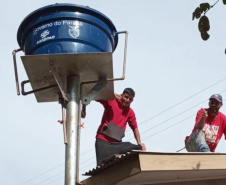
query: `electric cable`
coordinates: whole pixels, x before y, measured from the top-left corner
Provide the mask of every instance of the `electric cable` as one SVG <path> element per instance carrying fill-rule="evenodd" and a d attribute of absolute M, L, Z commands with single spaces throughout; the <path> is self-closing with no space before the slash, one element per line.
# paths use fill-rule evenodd
<path fill-rule="evenodd" d="M 96 162 L 94 162 L 86 166 L 81 168 L 82 169 L 83 169 L 94 164 L 96 164 Z"/>
<path fill-rule="evenodd" d="M 195 96 L 208 89 L 225 80 L 226 78 L 224 78 L 207 87 L 196 93 L 181 101 L 170 107 L 155 115 L 140 123 L 139 125 L 141 125 L 146 122 L 158 116 L 171 109 L 190 99 Z"/>
<path fill-rule="evenodd" d="M 148 139 L 153 136 L 158 134 L 166 130 L 171 128 L 171 127 L 175 126 L 184 121 L 195 116 L 195 115 L 196 114 L 192 115 L 176 123 L 172 125 L 170 125 L 170 126 L 155 133 L 143 139 L 144 140 Z M 83 169 L 96 163 L 92 163 L 88 165 L 80 169 Z"/>
<path fill-rule="evenodd" d="M 156 117 L 177 106 L 188 100 L 204 91 L 212 87 L 225 80 L 226 78 L 226 77 L 222 79 L 203 89 L 200 91 L 192 95 L 187 98 L 186 98 L 183 100 L 168 108 L 153 116 L 142 122 L 138 124 L 139 126 Z M 82 153 L 83 156 L 84 154 L 93 150 L 95 149 L 93 148 L 89 150 Z M 131 130 L 132 129 L 128 130 L 125 132 L 131 131 Z"/>
<path fill-rule="evenodd" d="M 211 85 L 194 94 L 183 100 L 170 107 L 155 115 L 142 122 L 139 124 L 137 125 L 143 125 L 141 124 L 145 123 L 150 120 L 156 117 L 173 108 L 188 100 L 204 91 L 208 89 L 225 80 L 226 78 L 224 78 Z M 22 185 L 27 183 L 45 174 L 54 169 L 58 168 L 60 166 L 64 165 L 64 163 L 51 169 L 31 179 L 20 184 L 18 185 Z M 190 118 L 191 116 L 181 121 L 177 122 L 177 123 L 166 128 L 154 134 L 149 136 L 142 140 L 145 140 L 151 137 L 176 125 L 184 121 L 185 120 Z M 95 149 L 93 148 L 80 154 L 80 156 L 85 154 Z M 81 163 L 81 164 L 90 160 L 94 158 L 95 157 L 93 157 L 89 159 Z M 95 163 L 93 163 L 91 164 L 86 166 L 80 169 L 83 169 L 93 164 Z M 148 130 L 150 130 L 160 125 L 158 125 L 153 127 L 152 128 Z M 169 118 L 171 119 L 179 115 L 176 115 L 176 116 Z M 183 112 L 179 114 L 181 114 L 185 112 L 184 110 Z M 226 91 L 225 89 L 223 92 Z M 189 110 L 192 108 L 187 109 Z M 169 120 L 168 118 L 167 122 Z M 160 123 L 161 124 L 164 122 Z M 203 103 L 202 101 L 201 103 Z M 192 116 L 194 116 L 193 114 Z"/>
<path fill-rule="evenodd" d="M 35 179 L 36 179 L 41 176 L 59 167 L 65 164 L 66 163 L 63 163 L 61 164 L 46 171 L 42 173 L 37 176 L 30 179 L 18 185 L 23 185 Z"/>
<path fill-rule="evenodd" d="M 159 131 L 143 139 L 144 140 L 145 140 L 153 136 L 166 130 L 184 121 L 190 118 L 195 116 L 197 114 L 193 114 L 195 115 L 192 115 L 174 124 L 168 127 L 166 127 L 166 128 Z"/>
<path fill-rule="evenodd" d="M 184 147 L 180 149 L 175 152 L 179 152 L 185 149 L 187 147 Z"/>
<path fill-rule="evenodd" d="M 95 149 L 93 148 L 80 154 L 80 156 L 85 154 Z"/>
<path fill-rule="evenodd" d="M 186 110 L 174 116 L 169 119 L 164 121 L 157 125 L 141 133 L 141 134 L 151 130 L 152 129 L 153 129 L 157 127 L 161 124 L 166 122 L 171 119 L 176 117 L 181 114 L 199 105 L 205 102 L 206 101 L 208 101 L 206 100 L 204 101 L 203 101 L 199 103 L 194 106 L 193 106 Z M 162 132 L 178 124 L 190 118 L 195 116 L 196 114 L 193 115 L 188 117 L 172 125 L 171 125 L 168 127 L 159 131 L 160 132 L 157 132 L 143 139 L 144 140 L 145 140 L 155 135 L 157 135 L 157 134 Z M 91 164 L 86 166 L 82 168 L 81 169 L 85 168 L 93 164 L 95 163 L 93 163 Z M 226 90 L 223 91 L 218 94 L 221 94 L 226 91 Z M 129 141 L 134 138 L 131 138 L 127 141 Z M 177 151 L 175 152 L 177 152 L 181 151 L 179 150 Z M 181 150 L 185 148 L 185 147 L 181 149 Z M 89 158 L 91 159 L 95 158 L 93 157 L 94 158 Z M 225 99 L 224 101 L 226 101 Z"/>
<path fill-rule="evenodd" d="M 197 114 L 193 114 L 195 115 L 192 115 L 174 124 L 170 126 L 165 128 L 165 129 L 160 130 L 160 131 L 153 134 L 143 139 L 144 140 L 148 139 L 153 136 L 166 130 L 184 121 L 190 118 L 195 116 Z M 226 91 L 225 89 L 223 92 Z M 224 99 L 224 101 L 225 101 L 225 100 Z"/>
<path fill-rule="evenodd" d="M 60 177 L 62 178 L 59 178 L 45 185 L 48 185 L 60 180 L 61 179 L 65 178 L 64 177 Z"/>
<path fill-rule="evenodd" d="M 65 171 L 61 172 L 51 177 L 44 180 L 40 182 L 35 184 L 36 185 L 38 185 L 49 180 L 50 179 L 59 175 L 63 173 L 65 173 L 63 172 Z"/>
<path fill-rule="evenodd" d="M 174 116 L 171 117 L 166 120 L 163 121 L 158 124 L 157 124 L 149 129 L 146 130 L 140 133 L 141 134 L 143 134 L 155 128 L 160 126 L 164 123 L 170 120 L 171 120 L 176 117 L 188 111 L 201 104 L 207 101 L 209 99 L 205 100 L 187 109 Z M 223 91 L 218 94 L 220 94 L 224 93 L 226 90 L 223 90 Z M 135 137 L 131 137 L 133 138 L 128 139 L 129 141 Z"/>
<path fill-rule="evenodd" d="M 145 140 L 155 135 L 157 135 L 157 134 L 162 132 L 180 123 L 196 115 L 191 115 L 193 116 L 190 116 L 172 125 L 162 130 L 160 130 L 160 131 L 153 134 L 143 139 L 144 140 Z M 34 185 L 37 185 L 46 181 L 58 175 L 64 173 L 62 172 L 60 173 L 55 175 L 49 178 L 44 180 L 45 181 L 42 181 L 37 184 Z M 96 162 L 92 163 L 80 169 L 83 169 L 94 164 L 96 164 L 94 163 Z"/>
<path fill-rule="evenodd" d="M 183 111 L 176 115 L 171 117 L 166 120 L 163 121 L 158 124 L 157 124 L 149 129 L 146 130 L 140 133 L 141 134 L 143 134 L 150 131 L 151 130 L 162 125 L 164 123 L 170 120 L 171 120 L 176 117 L 188 111 L 189 110 L 190 110 L 199 105 L 207 101 L 205 100 L 189 108 L 184 111 Z M 131 139 L 127 139 L 130 140 L 134 138 L 129 138 Z"/>

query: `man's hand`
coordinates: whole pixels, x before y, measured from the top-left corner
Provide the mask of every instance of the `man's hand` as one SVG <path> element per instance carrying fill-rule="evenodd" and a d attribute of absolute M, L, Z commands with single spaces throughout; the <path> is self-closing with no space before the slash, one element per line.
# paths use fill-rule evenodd
<path fill-rule="evenodd" d="M 202 116 L 199 122 L 197 123 L 196 128 L 201 130 L 202 129 L 203 129 L 205 122 L 205 121 L 208 116 L 208 112 L 202 108 L 201 107 L 202 112 Z"/>
<path fill-rule="evenodd" d="M 208 112 L 202 108 L 202 118 L 205 120 L 208 116 Z"/>
<path fill-rule="evenodd" d="M 86 113 L 82 111 L 81 112 L 81 118 L 85 118 L 86 117 Z"/>
<path fill-rule="evenodd" d="M 146 147 L 145 144 L 141 143 L 138 144 L 142 147 L 143 152 L 144 151 L 146 151 Z"/>
<path fill-rule="evenodd" d="M 118 101 L 122 98 L 120 94 L 114 94 L 115 99 Z"/>
<path fill-rule="evenodd" d="M 81 113 L 81 117 L 84 118 L 86 117 L 86 105 L 84 104 L 83 103 Z"/>

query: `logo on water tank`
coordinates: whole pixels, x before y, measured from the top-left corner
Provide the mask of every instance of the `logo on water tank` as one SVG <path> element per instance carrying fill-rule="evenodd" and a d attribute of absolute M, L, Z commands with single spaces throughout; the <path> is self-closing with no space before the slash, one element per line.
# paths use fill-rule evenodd
<path fill-rule="evenodd" d="M 40 35 L 41 39 L 39 40 L 38 40 L 36 44 L 38 44 L 44 42 L 48 40 L 56 38 L 55 37 L 55 35 L 49 36 L 47 36 L 51 33 L 50 32 L 49 30 L 47 30 L 43 31 Z"/>
<path fill-rule="evenodd" d="M 41 33 L 40 37 L 43 38 L 45 38 L 48 34 L 49 36 L 50 31 L 49 33 L 49 30 L 45 30 L 45 31 Z"/>
<path fill-rule="evenodd" d="M 78 28 L 74 26 L 69 26 L 69 30 L 68 31 L 69 35 L 73 38 L 77 38 L 79 36 L 79 32 L 80 33 Z"/>

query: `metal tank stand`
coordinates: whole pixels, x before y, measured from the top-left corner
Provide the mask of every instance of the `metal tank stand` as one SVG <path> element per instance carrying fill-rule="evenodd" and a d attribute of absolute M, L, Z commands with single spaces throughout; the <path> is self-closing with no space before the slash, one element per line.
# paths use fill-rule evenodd
<path fill-rule="evenodd" d="M 34 93 L 36 98 L 37 102 L 50 102 L 59 101 L 62 105 L 62 120 L 64 131 L 64 143 L 66 144 L 65 165 L 65 185 L 72 185 L 79 184 L 79 161 L 80 129 L 81 105 L 80 101 L 82 100 L 84 107 L 93 100 L 108 100 L 114 98 L 114 88 L 113 81 L 125 79 L 126 60 L 128 32 L 127 31 L 117 32 L 115 34 L 125 33 L 125 46 L 124 50 L 123 73 L 121 78 L 113 78 L 112 52 L 90 53 L 69 54 L 31 55 L 27 55 L 21 57 L 24 66 L 29 80 L 24 81 L 21 83 L 22 89 L 22 94 L 26 95 Z M 20 95 L 19 82 L 16 60 L 16 53 L 22 49 L 13 50 L 13 56 L 17 94 Z M 24 86 L 26 83 L 30 83 L 33 90 L 26 92 Z M 65 119 L 65 110 L 66 112 L 66 122 Z"/>
<path fill-rule="evenodd" d="M 67 88 L 68 102 L 66 107 L 67 111 L 66 113 L 67 137 L 66 151 L 65 158 L 65 185 L 74 185 L 76 184 L 77 170 L 76 171 L 77 162 L 78 150 L 77 152 L 78 146 L 78 138 L 77 138 L 79 130 L 79 125 L 80 95 L 80 78 L 77 76 L 69 76 L 67 79 Z"/>

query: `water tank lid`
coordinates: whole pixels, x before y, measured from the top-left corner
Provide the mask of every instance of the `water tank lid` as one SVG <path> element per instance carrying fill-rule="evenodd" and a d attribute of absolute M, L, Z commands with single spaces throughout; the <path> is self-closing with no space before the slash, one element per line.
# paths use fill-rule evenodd
<path fill-rule="evenodd" d="M 92 15 L 100 19 L 106 23 L 110 28 L 112 30 L 116 32 L 116 29 L 114 25 L 110 19 L 102 13 L 98 11 L 87 6 L 80 5 L 67 3 L 58 3 L 46 6 L 45 6 L 36 10 L 32 12 L 24 18 L 20 25 L 17 33 L 17 37 L 18 43 L 20 43 L 21 37 L 21 32 L 23 32 L 24 26 L 27 26 L 32 20 L 38 18 L 36 17 L 42 16 L 48 14 L 50 14 L 54 12 L 61 11 L 75 12 L 77 11 L 81 13 L 86 13 L 90 15 Z M 117 46 L 117 43 L 116 44 Z"/>

